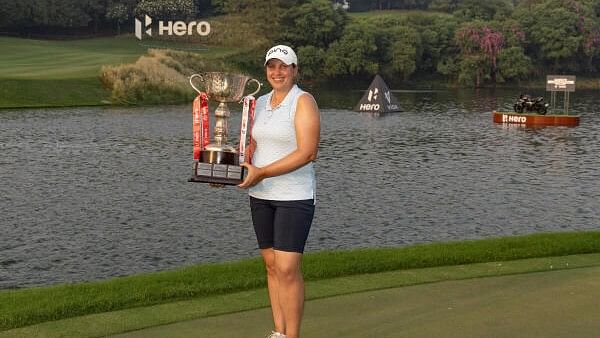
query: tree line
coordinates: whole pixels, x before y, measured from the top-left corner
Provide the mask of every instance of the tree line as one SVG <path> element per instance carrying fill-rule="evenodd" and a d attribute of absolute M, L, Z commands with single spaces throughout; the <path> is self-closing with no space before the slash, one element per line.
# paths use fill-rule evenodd
<path fill-rule="evenodd" d="M 25 35 L 64 33 L 86 34 L 119 33 L 124 26 L 131 32 L 134 18 L 148 14 L 154 18 L 188 20 L 220 14 L 235 16 L 250 22 L 271 43 L 286 43 L 298 50 L 303 74 L 306 79 L 323 80 L 369 78 L 378 73 L 393 79 L 414 80 L 435 76 L 473 86 L 532 78 L 552 73 L 565 73 L 598 76 L 600 72 L 600 0 L 306 0 L 10 0 L 0 0 L 0 32 Z M 356 13 L 374 9 L 384 9 L 383 11 Z M 400 9 L 408 11 L 385 11 L 387 9 Z"/>
<path fill-rule="evenodd" d="M 122 27 L 132 27 L 134 17 L 142 17 L 146 14 L 159 19 L 187 19 L 210 15 L 214 12 L 211 0 L 17 0 L 0 0 L 0 32 L 26 36 L 81 35 L 109 34 L 120 33 Z"/>
<path fill-rule="evenodd" d="M 579 74 L 597 77 L 600 73 L 600 0 L 469 0 L 395 1 L 396 4 L 411 4 L 415 6 L 426 6 L 427 11 L 412 11 L 384 15 L 385 11 L 372 15 L 353 15 L 339 9 L 327 7 L 327 0 L 315 0 L 298 5 L 285 13 L 281 39 L 299 49 L 304 74 L 313 79 L 370 78 L 377 73 L 393 79 L 416 80 L 431 76 L 444 77 L 453 82 L 474 86 L 536 78 L 549 74 Z"/>

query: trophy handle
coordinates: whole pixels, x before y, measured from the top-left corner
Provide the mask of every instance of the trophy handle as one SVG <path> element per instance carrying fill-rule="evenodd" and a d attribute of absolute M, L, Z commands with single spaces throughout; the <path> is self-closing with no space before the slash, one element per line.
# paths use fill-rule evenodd
<path fill-rule="evenodd" d="M 190 76 L 189 80 L 190 84 L 196 92 L 197 90 L 198 94 L 201 94 L 203 92 L 201 91 L 193 84 L 192 80 L 196 77 L 200 77 L 201 81 L 204 82 L 202 75 L 198 74 L 194 74 Z"/>
<path fill-rule="evenodd" d="M 261 84 L 258 80 L 254 79 L 250 79 L 248 83 L 252 82 L 253 81 L 257 83 L 257 89 L 255 91 L 248 95 L 252 95 L 253 96 L 259 92 L 261 88 Z"/>

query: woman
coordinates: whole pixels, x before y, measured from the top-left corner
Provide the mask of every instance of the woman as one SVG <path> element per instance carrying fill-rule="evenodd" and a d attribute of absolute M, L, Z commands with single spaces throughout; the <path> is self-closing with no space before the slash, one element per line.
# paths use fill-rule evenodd
<path fill-rule="evenodd" d="M 252 164 L 245 163 L 248 174 L 239 187 L 249 189 L 252 218 L 261 254 L 265 263 L 267 274 L 268 290 L 275 329 L 268 337 L 272 338 L 298 338 L 304 303 L 304 284 L 301 268 L 302 255 L 314 214 L 315 202 L 315 177 L 313 163 L 317 156 L 320 130 L 320 113 L 314 98 L 309 94 L 299 89 L 295 82 L 298 72 L 298 63 L 296 53 L 288 46 L 278 45 L 268 51 L 265 58 L 266 77 L 273 90 L 257 99 L 252 135 L 247 151 L 248 158 L 252 158 Z"/>

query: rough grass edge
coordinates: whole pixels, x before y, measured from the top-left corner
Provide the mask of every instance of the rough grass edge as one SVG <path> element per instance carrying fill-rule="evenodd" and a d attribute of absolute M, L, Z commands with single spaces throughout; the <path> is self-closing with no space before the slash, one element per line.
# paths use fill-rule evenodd
<path fill-rule="evenodd" d="M 0 291 L 0 331 L 51 321 L 85 315 L 192 299 L 205 296 L 220 295 L 265 287 L 264 268 L 258 258 L 233 262 L 214 264 L 203 264 L 175 270 L 116 278 L 104 281 L 14 290 Z M 533 234 L 524 236 L 425 244 L 399 248 L 384 248 L 343 251 L 327 251 L 305 254 L 303 266 L 306 281 L 310 281 L 365 274 L 409 269 L 514 260 L 529 258 L 559 256 L 600 252 L 600 231 Z"/>
<path fill-rule="evenodd" d="M 141 307 L 76 317 L 37 324 L 30 326 L 0 332 L 0 338 L 31 338 L 36 337 L 53 338 L 64 338 L 68 337 L 87 338 L 104 337 L 192 320 L 196 320 L 244 311 L 257 310 L 268 306 L 268 298 L 265 288 L 194 299 L 145 307 Z M 357 275 L 307 282 L 306 301 L 314 300 L 344 295 L 424 284 L 479 278 L 494 277 L 596 267 L 600 266 L 600 253 L 524 259 L 500 262 L 476 263 L 472 264 L 390 271 L 381 273 Z"/>

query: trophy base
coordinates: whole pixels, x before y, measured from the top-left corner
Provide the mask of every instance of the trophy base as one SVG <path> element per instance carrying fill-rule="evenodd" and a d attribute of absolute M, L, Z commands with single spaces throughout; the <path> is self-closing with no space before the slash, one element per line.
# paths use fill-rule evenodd
<path fill-rule="evenodd" d="M 194 162 L 193 167 L 193 176 L 187 181 L 191 182 L 208 183 L 230 185 L 238 185 L 243 181 L 245 168 L 240 166 L 237 160 L 236 153 L 216 150 L 206 150 L 201 152 L 199 161 Z"/>

